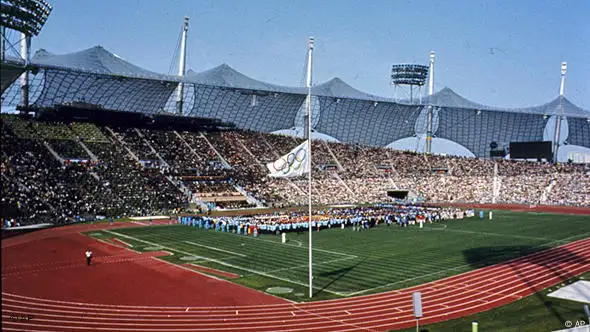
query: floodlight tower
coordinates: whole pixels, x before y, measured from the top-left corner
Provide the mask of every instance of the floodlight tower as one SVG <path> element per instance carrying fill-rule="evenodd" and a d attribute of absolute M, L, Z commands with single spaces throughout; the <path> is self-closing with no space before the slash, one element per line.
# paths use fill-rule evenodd
<path fill-rule="evenodd" d="M 182 28 L 181 47 L 180 51 L 179 64 L 179 70 L 178 74 L 181 78 L 185 75 L 186 55 L 186 42 L 188 29 L 189 17 L 185 16 Z M 177 115 L 182 115 L 183 111 L 183 101 L 184 83 L 180 82 L 178 86 L 177 97 Z"/>
<path fill-rule="evenodd" d="M 409 87 L 410 97 L 410 103 L 414 104 L 413 97 L 414 86 L 418 86 L 419 102 L 421 104 L 421 87 L 425 85 L 427 74 L 428 76 L 428 66 L 415 64 L 397 64 L 392 66 L 391 75 L 391 84 L 394 88 L 394 99 L 397 99 L 397 90 L 401 87 Z"/>
<path fill-rule="evenodd" d="M 433 112 L 432 97 L 434 93 L 434 68 L 435 52 L 431 50 L 430 54 L 429 73 L 429 88 L 428 92 L 429 100 L 428 106 L 427 125 L 426 148 L 426 153 L 429 154 L 431 153 L 432 136 L 433 118 Z"/>
<path fill-rule="evenodd" d="M 564 113 L 564 101 L 565 77 L 567 70 L 567 63 L 562 61 L 561 66 L 561 79 L 559 95 L 559 114 L 556 114 L 556 121 L 554 138 L 553 155 L 554 162 L 557 162 L 557 157 L 559 146 L 561 123 Z"/>
<path fill-rule="evenodd" d="M 20 50 L 19 54 L 23 61 L 25 70 L 22 75 L 20 80 L 21 96 L 21 106 L 26 109 L 29 105 L 29 84 L 28 69 L 30 58 L 30 53 L 31 37 L 38 35 L 52 10 L 52 6 L 44 0 L 1 0 L 0 5 L 1 12 L 0 13 L 0 59 L 3 64 L 6 60 L 6 47 L 7 41 L 12 49 L 16 50 L 16 45 L 11 45 L 7 37 L 6 28 L 20 32 Z"/>

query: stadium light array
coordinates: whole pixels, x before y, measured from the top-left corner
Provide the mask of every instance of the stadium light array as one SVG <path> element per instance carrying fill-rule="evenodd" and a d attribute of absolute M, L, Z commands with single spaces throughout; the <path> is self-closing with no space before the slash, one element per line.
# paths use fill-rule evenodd
<path fill-rule="evenodd" d="M 0 0 L 0 25 L 23 33 L 28 36 L 38 35 L 50 14 L 53 7 L 44 0 Z"/>
<path fill-rule="evenodd" d="M 425 85 L 426 79 L 428 75 L 429 70 L 429 66 L 413 64 L 398 64 L 392 66 L 391 77 L 392 85 L 414 85 L 421 86 Z"/>

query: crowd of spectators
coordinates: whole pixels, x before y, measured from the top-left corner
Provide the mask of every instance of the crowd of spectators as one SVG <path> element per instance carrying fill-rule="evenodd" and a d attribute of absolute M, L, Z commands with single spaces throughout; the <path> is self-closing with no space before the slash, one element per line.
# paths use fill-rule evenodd
<path fill-rule="evenodd" d="M 99 157 L 99 161 L 69 162 L 61 162 L 51 154 L 44 143 L 48 143 L 62 158 L 71 157 L 81 157 L 81 149 L 63 147 L 78 146 L 73 133 L 66 134 L 62 125 L 51 124 L 52 129 L 43 133 L 24 131 L 27 135 L 19 136 L 23 132 L 22 128 L 46 128 L 50 126 L 36 124 L 23 126 L 23 121 L 15 117 L 2 115 L 2 151 L 1 160 L 2 182 L 2 217 L 14 219 L 20 224 L 43 223 L 65 223 L 105 216 L 147 215 L 185 206 L 185 201 L 180 191 L 176 188 L 156 169 L 145 168 L 133 160 L 121 146 L 112 142 L 104 143 L 86 142 L 90 149 Z M 47 132 L 59 133 L 60 139 L 53 139 Z"/>
<path fill-rule="evenodd" d="M 500 159 L 496 160 L 438 155 L 431 155 L 355 145 L 314 141 L 312 145 L 313 156 L 312 161 L 314 181 L 312 190 L 315 203 L 328 204 L 367 202 L 372 203 L 388 200 L 387 189 L 408 189 L 427 201 L 465 203 L 473 202 L 486 203 L 549 204 L 589 206 L 590 168 L 584 165 L 565 163 L 556 164 L 543 162 L 517 161 Z M 303 179 L 275 179 L 264 177 L 264 173 L 253 176 L 262 180 L 252 182 L 257 192 L 269 203 L 303 204 L 307 202 L 307 181 Z M 288 137 L 265 134 L 257 134 L 249 139 L 244 137 L 240 139 L 245 149 L 252 152 L 254 161 L 249 163 L 255 164 L 257 159 L 261 164 L 286 153 L 302 141 Z M 261 151 L 270 147 L 275 150 L 274 156 L 267 152 L 258 160 L 252 151 Z M 494 177 L 497 188 L 494 192 Z"/>
<path fill-rule="evenodd" d="M 2 217 L 15 217 L 21 223 L 48 221 L 66 222 L 82 215 L 144 215 L 183 207 L 193 199 L 199 200 L 204 195 L 219 196 L 214 208 L 232 208 L 252 206 L 248 201 L 257 200 L 267 206 L 299 205 L 307 203 L 307 182 L 306 178 L 278 179 L 269 177 L 266 163 L 272 162 L 304 141 L 298 138 L 236 130 L 209 132 L 197 132 L 139 128 L 108 128 L 89 123 L 42 122 L 13 115 L 2 115 Z M 312 164 L 314 204 L 371 203 L 390 201 L 388 190 L 408 190 L 415 196 L 430 202 L 452 202 L 547 204 L 590 206 L 590 169 L 585 165 L 485 159 L 430 155 L 379 148 L 314 140 Z M 63 163 L 64 160 L 85 160 L 85 162 Z M 97 158 L 91 159 L 86 148 Z"/>

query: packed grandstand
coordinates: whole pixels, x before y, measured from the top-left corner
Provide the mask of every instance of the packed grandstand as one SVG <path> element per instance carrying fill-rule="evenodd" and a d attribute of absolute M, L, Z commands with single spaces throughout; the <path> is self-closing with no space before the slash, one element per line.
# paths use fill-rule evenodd
<path fill-rule="evenodd" d="M 183 131 L 161 128 L 139 121 L 129 126 L 83 122 L 60 122 L 7 114 L 2 116 L 2 216 L 24 224 L 45 222 L 52 223 L 65 223 L 102 216 L 151 215 L 165 213 L 176 213 L 191 207 L 198 209 L 217 209 L 297 205 L 306 203 L 306 180 L 270 178 L 265 164 L 286 153 L 303 140 L 294 137 L 235 129 L 200 131 Z M 458 157 L 397 151 L 386 148 L 313 140 L 313 196 L 316 204 L 375 203 L 392 201 L 387 192 L 407 189 L 419 200 L 450 203 L 490 203 L 494 196 L 497 203 L 544 204 L 586 206 L 590 204 L 588 167 L 582 164 L 534 162 Z M 495 196 L 492 191 L 495 164 L 500 185 Z"/>

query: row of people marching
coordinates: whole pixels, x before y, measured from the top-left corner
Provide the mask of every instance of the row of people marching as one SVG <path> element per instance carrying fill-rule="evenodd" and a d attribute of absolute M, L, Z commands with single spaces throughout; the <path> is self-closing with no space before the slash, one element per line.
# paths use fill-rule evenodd
<path fill-rule="evenodd" d="M 398 225 L 402 227 L 423 223 L 431 223 L 449 219 L 461 219 L 465 217 L 471 217 L 475 214 L 473 210 L 462 210 L 454 208 L 443 208 L 394 205 L 390 206 L 381 206 L 341 209 L 332 209 L 325 211 L 318 211 L 312 218 L 312 229 L 316 230 L 351 227 L 355 230 L 368 230 L 380 224 L 393 225 Z M 210 230 L 256 236 L 263 233 L 272 234 L 279 234 L 283 232 L 302 232 L 308 230 L 308 217 L 297 213 L 293 213 L 289 215 L 263 215 L 243 217 L 220 217 L 190 216 L 178 217 L 178 223 Z"/>
<path fill-rule="evenodd" d="M 247 222 L 244 223 L 232 219 L 231 221 L 227 220 L 229 218 L 215 218 L 196 216 L 186 216 L 182 217 L 179 216 L 177 221 L 181 224 L 207 230 L 212 230 L 220 232 L 228 232 L 235 233 L 239 235 L 252 235 L 257 238 L 259 232 L 259 226 Z"/>

